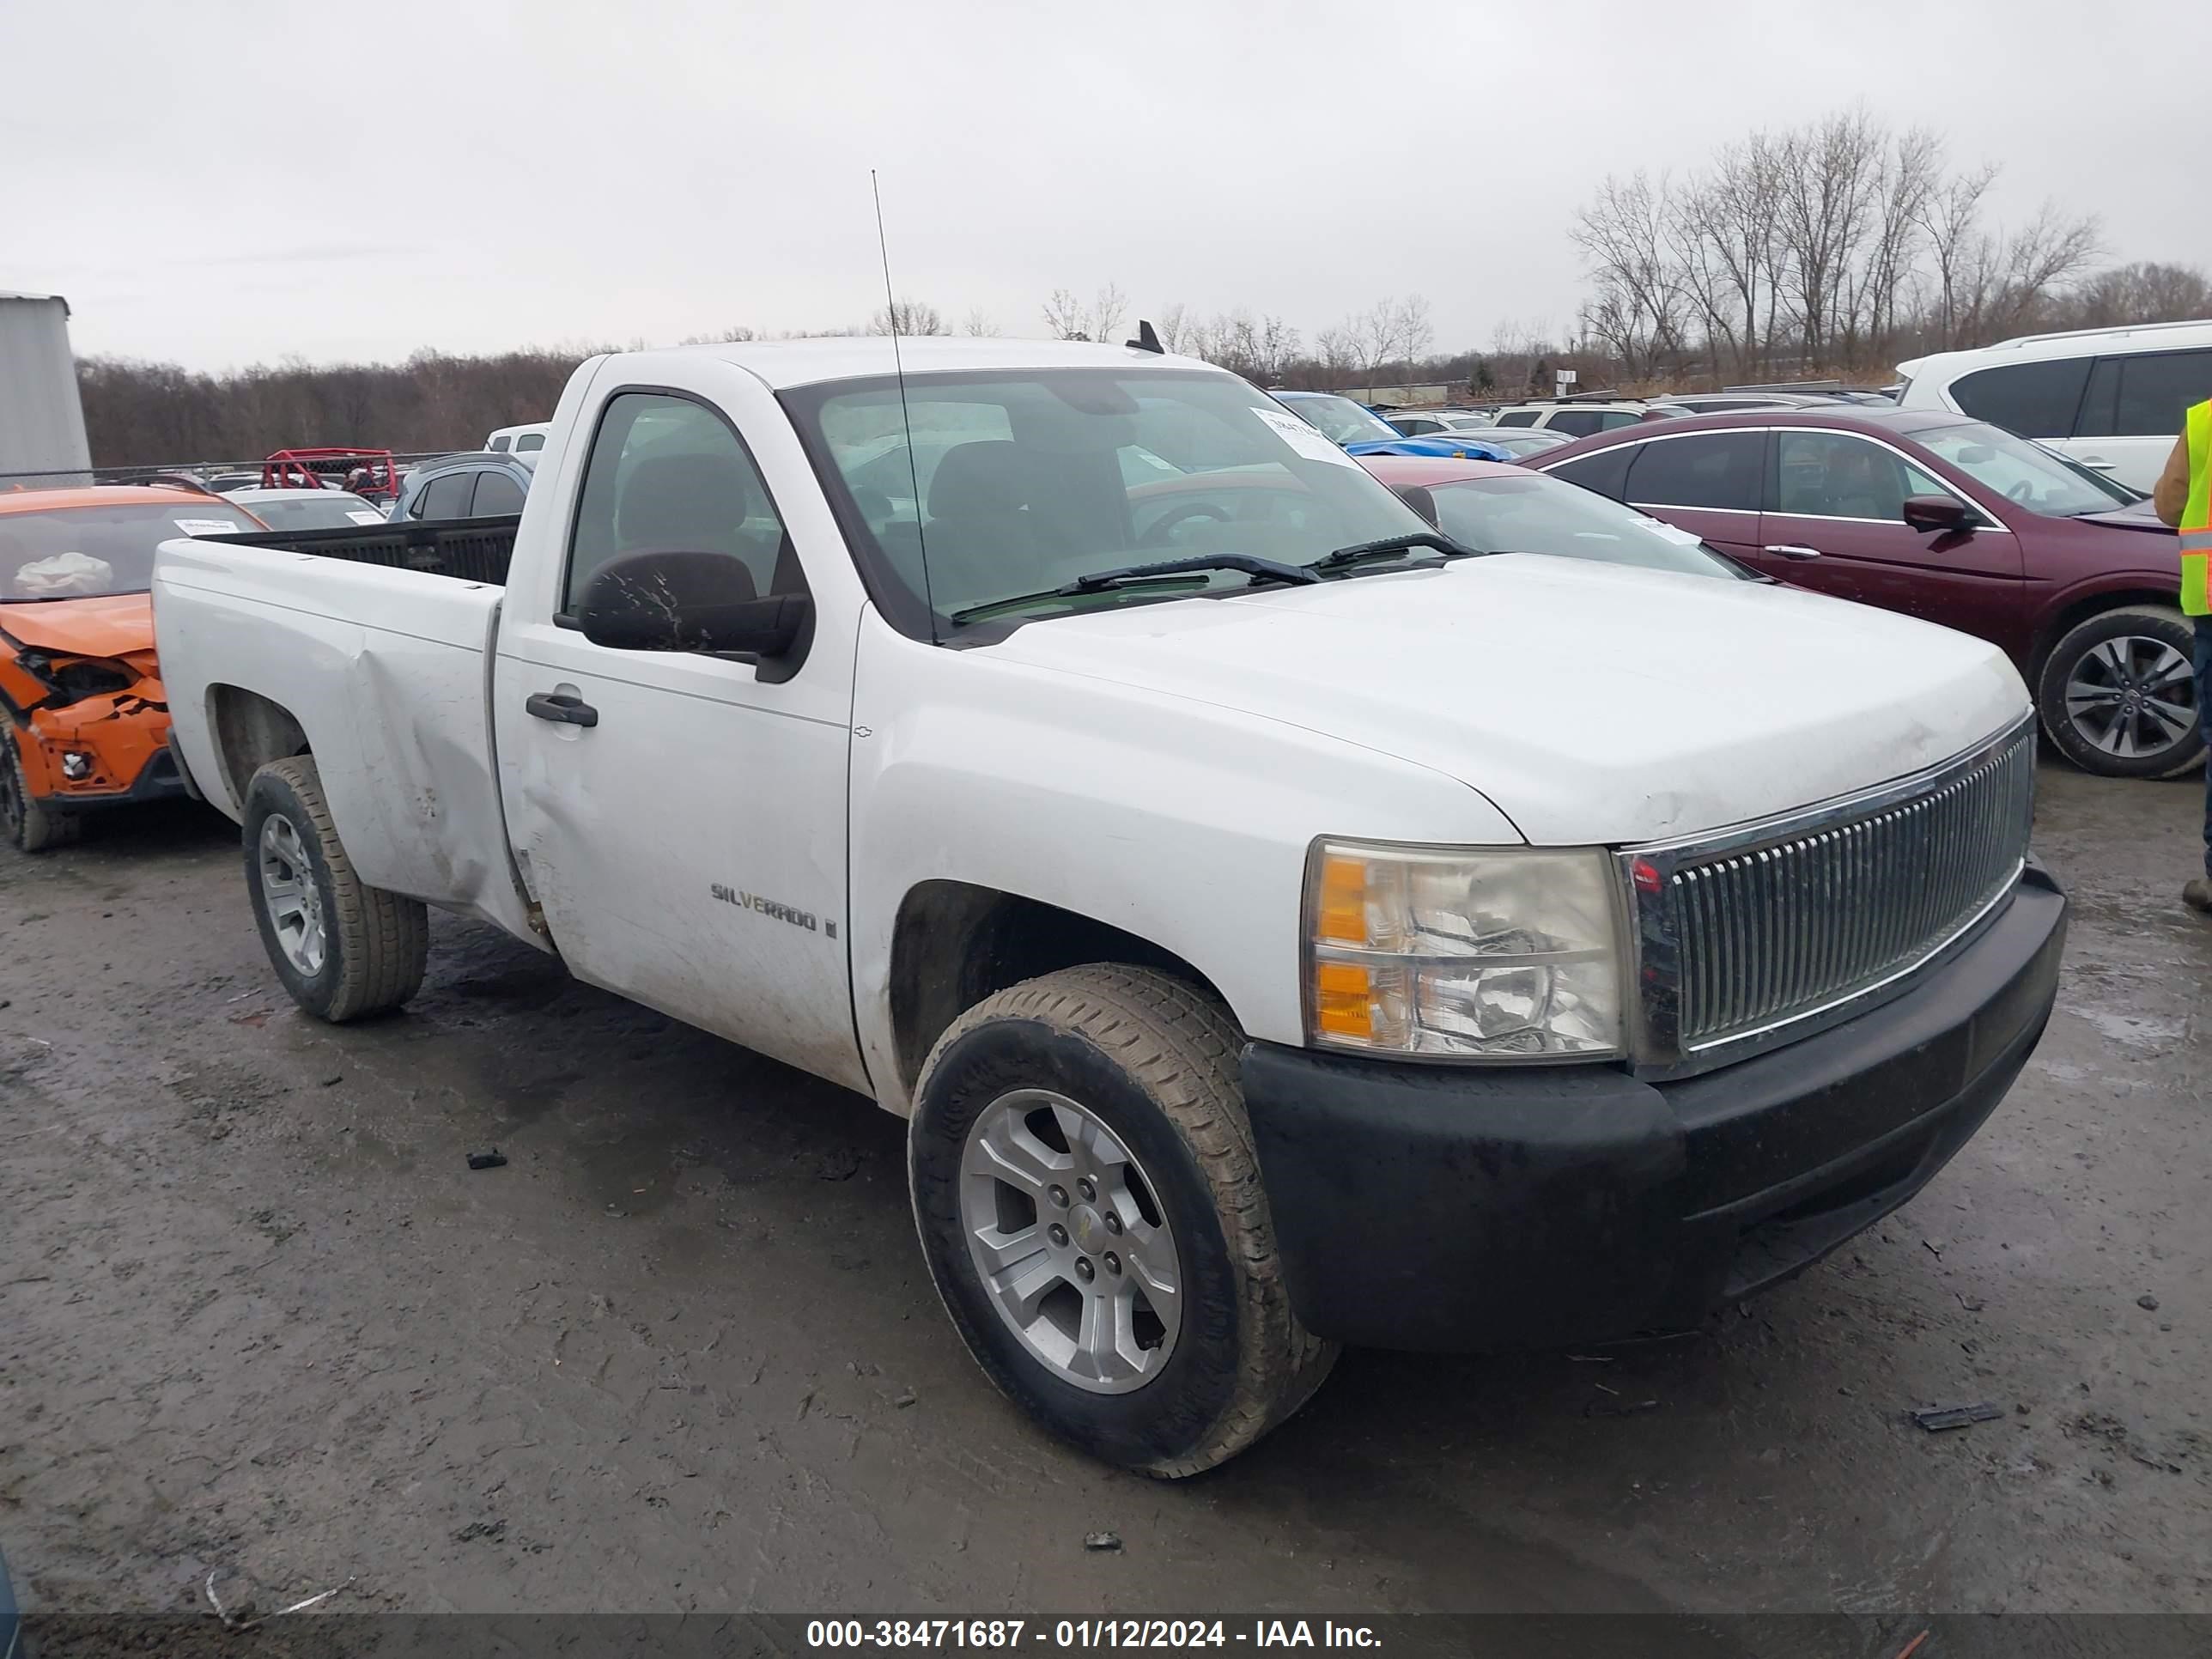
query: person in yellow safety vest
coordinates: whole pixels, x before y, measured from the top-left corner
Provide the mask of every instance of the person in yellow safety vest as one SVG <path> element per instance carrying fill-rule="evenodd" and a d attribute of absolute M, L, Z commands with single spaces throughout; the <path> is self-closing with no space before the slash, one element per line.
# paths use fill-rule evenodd
<path fill-rule="evenodd" d="M 2184 429 L 2155 487 L 2153 503 L 2160 519 L 2179 531 L 2182 610 L 2195 621 L 2194 664 L 2197 687 L 2197 707 L 2208 736 L 2212 736 L 2212 400 L 2189 408 Z M 2187 882 L 2183 891 L 2184 902 L 2194 909 L 2212 915 L 2212 764 L 2208 764 L 2204 877 Z"/>

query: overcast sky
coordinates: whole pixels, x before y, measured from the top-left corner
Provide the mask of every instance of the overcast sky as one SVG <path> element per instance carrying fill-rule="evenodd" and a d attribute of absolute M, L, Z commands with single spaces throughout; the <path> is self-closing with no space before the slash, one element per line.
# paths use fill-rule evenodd
<path fill-rule="evenodd" d="M 898 288 L 957 318 L 979 307 L 1007 334 L 1037 334 L 1049 291 L 1118 283 L 1139 315 L 1173 303 L 1277 312 L 1310 336 L 1380 295 L 1418 290 L 1431 301 L 1438 349 L 1486 345 L 1501 319 L 1566 325 L 1581 290 L 1569 219 L 1606 173 L 1694 167 L 1717 143 L 1863 100 L 1878 118 L 1940 127 L 1956 161 L 2002 162 L 1997 211 L 2022 216 L 2045 197 L 2102 216 L 2113 256 L 2212 264 L 2196 67 L 2212 61 L 2212 8 L 2137 0 L 1399 0 L 1396 4 L 1211 0 L 1085 4 L 977 0 L 581 3 L 574 0 L 377 0 L 353 6 L 0 2 L 0 288 L 65 294 L 76 348 L 218 368 L 296 355 L 317 362 L 571 343 L 663 342 L 742 324 L 766 331 L 860 323 L 882 299 L 867 170 L 879 168 Z"/>

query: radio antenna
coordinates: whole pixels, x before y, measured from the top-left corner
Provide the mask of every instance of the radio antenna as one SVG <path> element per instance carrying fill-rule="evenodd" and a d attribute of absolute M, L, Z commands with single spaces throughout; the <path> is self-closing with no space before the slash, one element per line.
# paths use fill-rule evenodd
<path fill-rule="evenodd" d="M 917 543 L 932 646 L 939 643 L 935 608 L 927 562 L 923 504 L 902 365 L 897 302 L 892 282 L 877 171 L 871 167 L 870 176 L 886 293 L 886 322 L 892 349 L 915 507 Z"/>

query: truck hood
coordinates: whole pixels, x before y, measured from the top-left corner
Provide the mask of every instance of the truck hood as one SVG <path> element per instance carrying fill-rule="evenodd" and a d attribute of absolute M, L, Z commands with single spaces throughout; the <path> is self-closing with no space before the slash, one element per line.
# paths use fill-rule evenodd
<path fill-rule="evenodd" d="M 1978 639 L 1904 617 L 1788 588 L 1535 556 L 1499 554 L 1435 568 L 1042 620 L 983 650 L 1038 668 L 1162 692 L 1331 735 L 1451 775 L 1486 795 L 1534 845 L 1623 844 L 1692 835 L 1843 795 L 1935 764 L 1990 736 L 2028 711 L 2027 690 L 2003 653 Z"/>
<path fill-rule="evenodd" d="M 155 639 L 150 596 L 143 592 L 34 602 L 0 603 L 0 631 L 22 646 L 46 652 L 99 658 L 123 658 L 154 650 Z"/>

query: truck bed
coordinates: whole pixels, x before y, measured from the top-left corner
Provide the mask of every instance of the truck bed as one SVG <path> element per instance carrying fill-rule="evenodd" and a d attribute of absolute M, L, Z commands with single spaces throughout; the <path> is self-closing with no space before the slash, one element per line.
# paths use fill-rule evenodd
<path fill-rule="evenodd" d="M 173 703 L 173 731 L 195 779 L 215 805 L 239 818 L 252 763 L 236 762 L 214 738 L 216 717 L 256 698 L 286 713 L 316 758 L 356 867 L 369 883 L 532 935 L 509 865 L 487 699 L 492 639 L 519 519 L 507 518 L 170 540 L 159 549 L 152 586 L 157 642 L 171 684 L 204 688 Z"/>
<path fill-rule="evenodd" d="M 495 586 L 505 586 L 520 515 L 453 520 L 402 521 L 381 526 L 300 532 L 265 532 L 206 538 L 212 542 L 271 549 L 443 576 Z"/>

